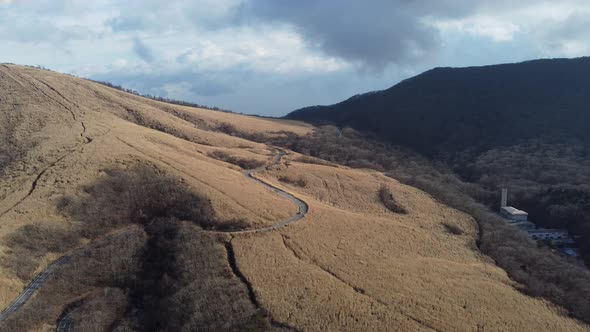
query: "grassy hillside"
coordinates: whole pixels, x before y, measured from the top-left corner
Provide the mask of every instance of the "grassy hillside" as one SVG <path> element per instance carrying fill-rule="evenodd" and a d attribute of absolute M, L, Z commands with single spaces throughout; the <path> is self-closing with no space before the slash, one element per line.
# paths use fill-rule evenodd
<path fill-rule="evenodd" d="M 463 68 L 437 68 L 406 80 L 386 90 L 353 97 L 336 105 L 310 107 L 292 112 L 286 117 L 318 123 L 327 122 L 343 127 L 348 126 L 374 134 L 383 141 L 395 145 L 402 145 L 449 166 L 464 180 L 478 185 L 480 189 L 473 197 L 494 209 L 498 208 L 499 187 L 509 187 L 510 203 L 528 211 L 532 220 L 545 227 L 567 228 L 572 234 L 582 236 L 580 243 L 586 262 L 590 262 L 590 189 L 587 184 L 590 177 L 590 65 L 590 58 L 586 58 L 541 60 L 512 64 Z"/>
<path fill-rule="evenodd" d="M 348 154 L 349 160 L 340 164 L 310 157 L 311 149 L 334 153 L 333 143 L 350 139 L 352 133 L 322 139 L 323 130 L 297 121 L 265 119 L 158 102 L 67 75 L 11 65 L 0 65 L 0 124 L 6 135 L 0 137 L 4 165 L 0 179 L 0 306 L 7 307 L 36 275 L 60 257 L 66 257 L 30 300 L 0 323 L 0 331 L 51 331 L 66 318 L 73 322 L 75 331 L 184 331 L 207 330 L 244 331 L 392 331 L 464 331 L 471 330 L 586 331 L 588 289 L 585 272 L 576 273 L 576 308 L 541 293 L 529 294 L 521 279 L 510 279 L 503 264 L 498 265 L 477 247 L 481 231 L 470 215 L 450 207 L 421 190 L 399 182 L 379 170 L 359 168 L 367 165 L 362 158 L 372 156 L 400 164 L 409 159 L 421 166 L 424 161 L 380 150 L 356 135 L 355 151 L 365 155 Z M 297 204 L 247 176 L 251 175 L 306 202 L 310 211 L 301 219 L 284 227 L 268 228 L 300 215 Z M 287 147 L 290 142 L 306 145 L 298 153 L 285 147 L 285 155 L 277 163 L 277 143 Z M 554 294 L 569 295 L 574 292 L 558 279 L 552 282 Z M 227 234 L 228 230 L 267 228 L 265 232 Z M 499 253 L 518 262 L 503 246 Z M 539 281 L 536 274 L 529 273 L 530 280 Z"/>

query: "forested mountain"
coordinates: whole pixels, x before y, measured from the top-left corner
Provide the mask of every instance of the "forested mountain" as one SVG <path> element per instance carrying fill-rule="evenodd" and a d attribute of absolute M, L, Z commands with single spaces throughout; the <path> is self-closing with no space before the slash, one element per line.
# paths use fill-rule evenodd
<path fill-rule="evenodd" d="M 462 68 L 436 68 L 404 81 L 386 90 L 357 95 L 335 105 L 306 107 L 288 114 L 287 118 L 317 123 L 331 123 L 341 127 L 349 126 L 359 130 L 372 133 L 385 142 L 411 148 L 435 160 L 446 163 L 465 180 L 481 187 L 473 197 L 497 209 L 499 187 L 506 186 L 511 190 L 510 200 L 512 204 L 528 211 L 532 220 L 540 225 L 548 227 L 566 227 L 574 234 L 582 236 L 581 247 L 588 263 L 590 259 L 590 129 L 590 57 L 574 59 L 552 59 L 529 61 L 521 63 Z"/>

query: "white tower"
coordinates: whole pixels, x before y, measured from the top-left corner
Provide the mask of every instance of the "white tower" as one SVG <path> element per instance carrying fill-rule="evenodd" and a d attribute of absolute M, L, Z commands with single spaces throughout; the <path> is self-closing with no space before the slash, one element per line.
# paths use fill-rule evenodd
<path fill-rule="evenodd" d="M 506 188 L 502 188 L 501 191 L 501 208 L 507 206 L 507 190 Z"/>

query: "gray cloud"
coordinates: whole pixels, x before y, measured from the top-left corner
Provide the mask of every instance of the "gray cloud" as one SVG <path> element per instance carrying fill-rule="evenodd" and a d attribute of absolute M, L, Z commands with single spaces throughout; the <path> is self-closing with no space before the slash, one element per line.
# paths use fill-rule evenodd
<path fill-rule="evenodd" d="M 516 11 L 533 11 L 540 5 L 556 5 L 550 0 L 524 0 L 516 2 L 512 0 L 442 0 L 430 1 L 408 0 L 374 0 L 367 2 L 352 0 L 327 1 L 305 0 L 251 0 L 244 3 L 237 11 L 238 20 L 250 24 L 274 24 L 281 23 L 293 26 L 303 37 L 310 46 L 315 47 L 330 55 L 339 57 L 348 61 L 357 62 L 374 69 L 380 70 L 391 64 L 400 65 L 426 63 L 440 52 L 442 43 L 439 31 L 433 27 L 430 21 L 460 19 L 476 15 L 489 15 L 501 17 Z M 584 34 L 588 31 L 588 15 L 585 13 L 572 16 L 565 25 L 553 34 L 550 26 L 540 26 L 539 28 L 548 32 L 543 37 L 556 42 L 562 37 Z M 560 6 L 564 9 L 588 6 L 583 0 L 563 0 Z"/>
<path fill-rule="evenodd" d="M 559 39 L 574 40 L 579 39 L 590 40 L 588 33 L 590 29 L 590 12 L 586 11 L 581 12 L 579 11 L 570 15 L 566 20 L 553 24 L 554 28 L 548 31 L 548 34 L 551 39 Z"/>
<path fill-rule="evenodd" d="M 382 68 L 389 64 L 396 64 L 420 61 L 425 58 L 438 47 L 439 43 L 437 31 L 423 22 L 416 13 L 423 8 L 412 6 L 410 1 L 375 0 L 369 3 L 354 0 L 326 1 L 302 0 L 297 1 L 275 0 L 256 0 L 244 4 L 240 10 L 240 17 L 243 21 L 250 22 L 257 20 L 268 22 L 281 22 L 293 25 L 309 44 L 319 48 L 328 54 L 376 68 Z"/>
<path fill-rule="evenodd" d="M 152 50 L 146 45 L 142 42 L 140 38 L 137 37 L 133 39 L 133 51 L 137 56 L 143 60 L 148 63 L 153 63 L 155 59 L 155 57 Z"/>

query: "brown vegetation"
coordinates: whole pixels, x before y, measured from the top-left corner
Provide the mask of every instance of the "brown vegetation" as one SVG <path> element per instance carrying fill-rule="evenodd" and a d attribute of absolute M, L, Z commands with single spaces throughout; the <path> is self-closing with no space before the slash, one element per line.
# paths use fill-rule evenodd
<path fill-rule="evenodd" d="M 402 206 L 397 202 L 389 188 L 384 184 L 380 187 L 378 195 L 381 201 L 386 208 L 395 213 L 405 214 L 409 212 Z"/>
<path fill-rule="evenodd" d="M 256 307 L 249 301 L 246 288 L 233 274 L 228 264 L 224 246 L 218 239 L 201 231 L 201 227 L 208 228 L 215 227 L 215 214 L 208 200 L 194 193 L 176 179 L 166 175 L 152 166 L 144 165 L 125 170 L 108 170 L 94 185 L 84 186 L 84 196 L 60 201 L 63 211 L 83 224 L 80 228 L 61 233 L 52 227 L 37 225 L 26 226 L 10 238 L 15 250 L 28 250 L 37 254 L 70 249 L 78 243 L 81 235 L 94 240 L 110 230 L 124 227 L 128 229 L 109 236 L 73 254 L 70 263 L 65 264 L 29 304 L 3 324 L 21 330 L 29 330 L 58 316 L 61 304 L 71 299 L 82 298 L 72 316 L 78 326 L 101 330 L 106 329 L 140 331 L 149 330 L 172 331 L 219 330 L 237 330 L 253 324 L 252 317 L 256 317 Z M 229 227 L 241 227 L 240 221 L 229 221 Z M 139 228 L 129 228 L 129 224 L 137 224 Z M 14 259 L 26 259 L 21 254 Z M 91 310 L 93 314 L 83 315 Z"/>
<path fill-rule="evenodd" d="M 301 187 L 306 187 L 307 183 L 307 182 L 304 177 L 301 176 L 297 178 L 293 178 L 289 176 L 283 175 L 285 176 L 279 176 L 278 179 L 279 181 L 290 184 L 295 185 Z"/>
<path fill-rule="evenodd" d="M 460 227 L 454 224 L 448 222 L 444 222 L 443 225 L 446 231 L 454 235 L 462 235 L 464 232 Z"/>
<path fill-rule="evenodd" d="M 24 306 L 0 324 L 0 331 L 29 331 L 38 329 L 44 324 L 53 324 L 63 311 L 66 304 L 87 297 L 91 299 L 102 294 L 108 294 L 115 295 L 108 289 L 119 289 L 117 293 L 121 292 L 125 293 L 129 286 L 136 282 L 134 276 L 138 273 L 140 266 L 139 255 L 145 241 L 145 236 L 141 228 L 130 228 L 124 231 L 112 234 L 96 241 L 83 249 L 75 251 L 72 255 L 68 263 L 63 265 L 51 275 L 48 281 L 39 289 L 37 294 Z M 86 319 L 94 319 L 92 331 L 107 328 L 112 321 L 104 321 L 100 317 L 117 316 L 125 309 L 124 305 L 126 301 L 106 303 L 99 308 L 104 315 L 91 316 Z M 124 300 L 125 296 L 117 295 L 119 300 Z"/>
<path fill-rule="evenodd" d="M 137 284 L 132 288 L 127 310 L 130 314 L 122 319 L 118 324 L 139 331 L 151 330 L 158 331 L 242 330 L 245 325 L 250 324 L 251 318 L 256 312 L 256 308 L 249 300 L 247 290 L 233 274 L 227 263 L 227 259 L 223 244 L 187 223 L 171 223 L 165 220 L 156 220 L 145 228 L 149 238 L 142 254 L 142 266 Z"/>
<path fill-rule="evenodd" d="M 44 222 L 25 225 L 9 236 L 7 243 L 10 248 L 10 256 L 3 258 L 0 262 L 2 266 L 11 270 L 20 278 L 27 280 L 32 279 L 35 271 L 45 256 L 50 253 L 59 253 L 64 252 L 76 247 L 80 239 L 79 234 L 61 225 L 50 222 Z"/>
<path fill-rule="evenodd" d="M 305 155 L 303 155 L 293 160 L 294 161 L 311 164 L 315 164 L 327 166 L 337 167 L 337 164 L 332 163 L 322 159 L 309 156 Z"/>
<path fill-rule="evenodd" d="M 89 226 L 84 228 L 83 232 L 85 236 L 90 237 L 107 229 L 117 228 L 130 223 L 145 224 L 156 218 L 171 218 L 191 221 L 204 228 L 215 228 L 214 212 L 207 200 L 190 189 L 183 183 L 176 179 L 164 174 L 161 170 L 149 165 L 141 165 L 127 170 L 121 170 L 117 169 L 105 171 L 103 176 L 93 185 L 84 187 L 82 197 L 67 197 L 58 205 L 76 220 L 81 220 Z"/>
<path fill-rule="evenodd" d="M 252 159 L 241 158 L 229 155 L 229 154 L 221 150 L 217 150 L 208 154 L 210 157 L 230 163 L 238 166 L 244 169 L 248 170 L 255 169 L 264 165 L 264 162 L 258 160 Z"/>

